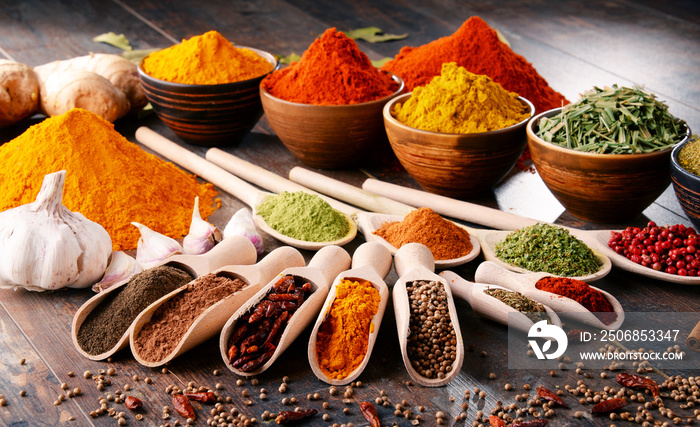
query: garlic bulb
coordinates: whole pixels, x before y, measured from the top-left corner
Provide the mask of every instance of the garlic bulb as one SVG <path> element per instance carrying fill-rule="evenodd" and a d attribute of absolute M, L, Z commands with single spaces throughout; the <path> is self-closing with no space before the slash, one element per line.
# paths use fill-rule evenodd
<path fill-rule="evenodd" d="M 106 290 L 115 284 L 125 280 L 142 271 L 143 269 L 135 259 L 122 251 L 114 251 L 111 255 L 103 277 L 99 282 L 92 286 L 92 290 L 96 292 L 101 292 Z"/>
<path fill-rule="evenodd" d="M 202 219 L 199 210 L 199 198 L 195 196 L 195 201 L 190 228 L 188 234 L 183 240 L 183 248 L 185 254 L 197 255 L 206 253 L 222 240 L 222 232 L 215 226 Z"/>
<path fill-rule="evenodd" d="M 247 208 L 242 208 L 234 214 L 224 229 L 223 234 L 225 238 L 235 235 L 241 235 L 249 239 L 255 246 L 257 254 L 261 256 L 264 251 L 264 243 L 262 237 L 258 232 L 253 220 L 251 210 Z"/>
<path fill-rule="evenodd" d="M 174 239 L 152 230 L 146 226 L 136 222 L 131 223 L 141 231 L 141 236 L 137 244 L 137 249 L 136 260 L 144 270 L 154 266 L 171 255 L 183 253 L 183 247 Z"/>
<path fill-rule="evenodd" d="M 0 213 L 0 287 L 24 288 L 35 291 L 54 290 L 65 287 L 82 288 L 89 286 L 100 280 L 105 270 L 112 247 L 111 238 L 102 226 L 85 218 L 82 214 L 70 211 L 62 205 L 63 190 L 66 170 L 45 175 L 41 188 L 34 202 L 13 208 Z"/>

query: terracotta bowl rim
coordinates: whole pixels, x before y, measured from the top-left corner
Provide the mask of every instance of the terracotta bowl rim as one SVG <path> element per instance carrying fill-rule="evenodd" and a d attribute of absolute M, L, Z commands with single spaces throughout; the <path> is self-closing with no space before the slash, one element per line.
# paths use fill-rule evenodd
<path fill-rule="evenodd" d="M 406 131 L 436 137 L 485 137 L 510 132 L 526 124 L 533 118 L 535 111 L 535 107 L 530 101 L 520 95 L 517 99 L 524 103 L 528 106 L 530 113 L 528 117 L 522 121 L 505 128 L 485 132 L 471 133 L 449 133 L 429 131 L 412 127 L 401 122 L 394 117 L 391 112 L 393 106 L 398 102 L 408 98 L 412 95 L 412 92 L 401 95 L 393 99 L 386 104 L 383 110 L 383 115 L 386 121 L 391 125 Z"/>
<path fill-rule="evenodd" d="M 526 128 L 527 137 L 529 142 L 535 143 L 544 149 L 567 154 L 565 155 L 587 157 L 593 159 L 598 159 L 604 161 L 608 159 L 628 159 L 632 160 L 647 157 L 664 156 L 673 150 L 679 145 L 687 142 L 692 134 L 690 128 L 685 121 L 678 119 L 685 130 L 685 134 L 682 140 L 672 146 L 665 149 L 648 153 L 615 154 L 607 153 L 602 154 L 598 153 L 584 152 L 562 147 L 545 141 L 536 135 L 533 128 L 539 121 L 542 117 L 555 115 L 565 107 L 558 107 L 541 113 L 532 118 Z"/>
<path fill-rule="evenodd" d="M 682 167 L 678 161 L 678 156 L 682 148 L 690 142 L 695 140 L 685 139 L 674 146 L 671 156 L 672 171 L 679 173 L 690 180 L 696 182 L 699 187 L 700 185 L 700 176 L 696 175 Z"/>
<path fill-rule="evenodd" d="M 392 99 L 401 94 L 405 87 L 404 81 L 398 75 L 385 71 L 381 71 L 391 75 L 392 79 L 398 83 L 399 85 L 398 89 L 391 94 L 381 98 L 366 102 L 351 104 L 335 104 L 331 105 L 323 104 L 312 104 L 300 103 L 286 100 L 275 96 L 265 89 L 263 85 L 260 85 L 260 91 L 262 96 L 280 104 L 298 108 L 306 108 L 310 109 L 314 108 L 318 110 L 327 109 L 353 109 L 364 108 L 380 104 L 384 104 L 391 101 Z"/>
<path fill-rule="evenodd" d="M 219 89 L 222 91 L 233 89 L 240 85 L 246 85 L 255 80 L 260 80 L 279 68 L 280 64 L 275 55 L 267 51 L 249 46 L 235 45 L 238 48 L 248 49 L 253 51 L 273 65 L 273 68 L 268 72 L 252 78 L 235 82 L 215 84 L 191 84 L 172 82 L 164 80 L 151 76 L 144 71 L 142 66 L 145 58 L 139 61 L 138 67 L 139 77 L 154 84 L 175 89 L 186 89 L 193 90 L 200 89 L 210 91 L 213 89 Z"/>

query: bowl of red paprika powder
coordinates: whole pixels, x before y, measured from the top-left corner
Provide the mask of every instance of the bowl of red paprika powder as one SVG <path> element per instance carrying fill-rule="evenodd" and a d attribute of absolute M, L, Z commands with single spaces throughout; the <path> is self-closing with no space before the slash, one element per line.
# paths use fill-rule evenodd
<path fill-rule="evenodd" d="M 357 43 L 332 27 L 313 42 L 298 61 L 267 76 L 260 84 L 260 95 L 265 115 L 270 125 L 284 145 L 298 158 L 307 165 L 323 169 L 341 169 L 355 166 L 370 157 L 373 150 L 388 145 L 382 119 L 382 109 L 388 101 L 402 92 L 404 87 L 403 81 L 397 76 L 378 70 L 358 47 Z"/>
<path fill-rule="evenodd" d="M 250 47 L 234 46 L 217 33 L 212 31 L 201 36 L 197 36 L 166 49 L 152 53 L 141 61 L 138 68 L 139 76 L 146 96 L 158 117 L 177 135 L 190 143 L 208 146 L 219 146 L 236 144 L 253 128 L 263 114 L 259 93 L 259 84 L 262 79 L 279 67 L 276 57 L 268 52 Z"/>

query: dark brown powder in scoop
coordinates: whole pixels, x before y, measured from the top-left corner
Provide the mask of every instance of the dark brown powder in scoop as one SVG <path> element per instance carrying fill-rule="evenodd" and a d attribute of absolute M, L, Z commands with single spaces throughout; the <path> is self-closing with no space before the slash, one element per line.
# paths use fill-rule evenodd
<path fill-rule="evenodd" d="M 163 359 L 173 351 L 189 328 L 204 311 L 218 302 L 246 287 L 247 283 L 237 278 L 230 278 L 221 273 L 211 273 L 200 277 L 186 285 L 185 289 L 170 298 L 155 310 L 150 321 L 143 326 L 134 341 L 136 353 L 143 359 L 152 362 L 156 362 Z"/>
<path fill-rule="evenodd" d="M 146 270 L 133 276 L 125 286 L 115 291 L 90 312 L 78 331 L 77 338 L 79 346 L 87 353 L 93 355 L 101 354 L 113 348 L 118 342 L 141 311 L 158 299 L 194 279 L 189 273 L 178 268 L 167 266 L 161 266 Z"/>

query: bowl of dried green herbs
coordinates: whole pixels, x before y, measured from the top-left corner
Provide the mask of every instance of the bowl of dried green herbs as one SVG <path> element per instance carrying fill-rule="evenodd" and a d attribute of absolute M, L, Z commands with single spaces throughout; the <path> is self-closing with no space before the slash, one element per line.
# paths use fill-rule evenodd
<path fill-rule="evenodd" d="M 680 144 L 676 145 L 672 152 L 671 159 L 671 178 L 677 199 L 696 230 L 700 230 L 700 138 L 694 136 L 694 138 Z"/>
<path fill-rule="evenodd" d="M 639 87 L 613 87 L 595 88 L 584 93 L 580 99 L 569 105 L 542 113 L 534 117 L 527 126 L 528 145 L 534 165 L 546 186 L 563 206 L 574 216 L 589 221 L 603 223 L 623 223 L 641 214 L 670 185 L 670 158 L 673 147 L 689 139 L 691 132 L 685 122 L 671 115 L 666 104 L 657 100 L 655 95 Z"/>

